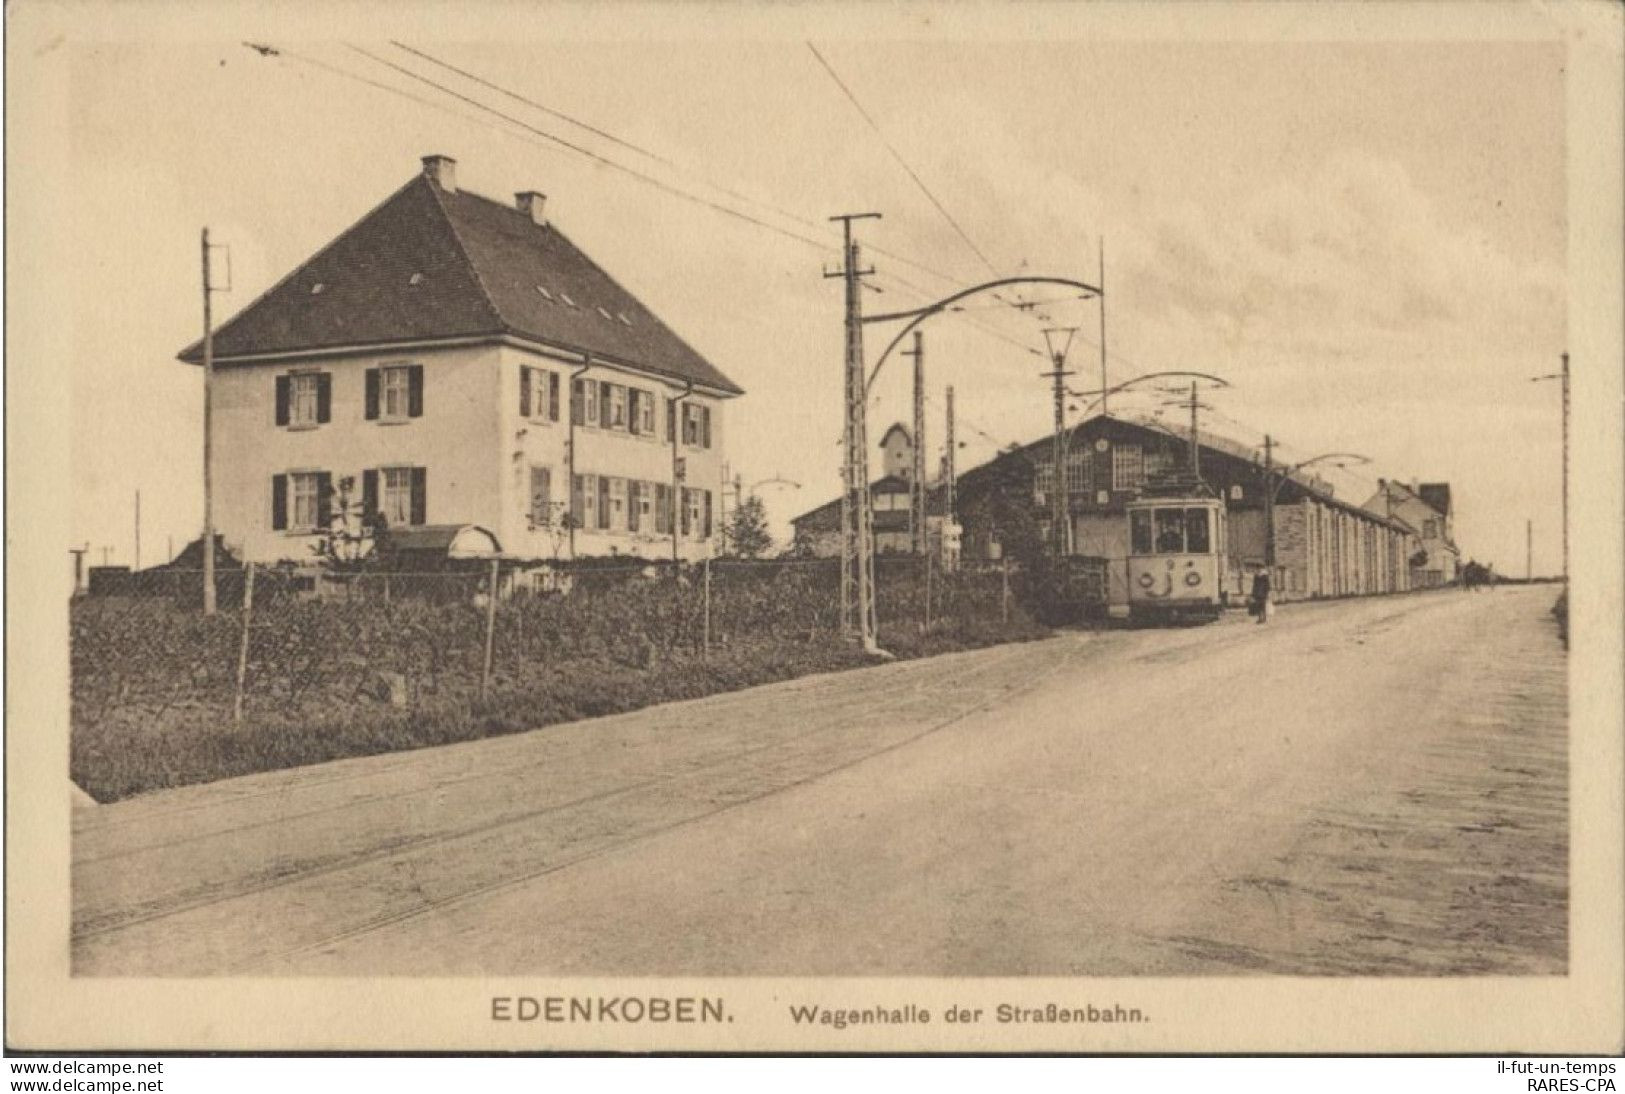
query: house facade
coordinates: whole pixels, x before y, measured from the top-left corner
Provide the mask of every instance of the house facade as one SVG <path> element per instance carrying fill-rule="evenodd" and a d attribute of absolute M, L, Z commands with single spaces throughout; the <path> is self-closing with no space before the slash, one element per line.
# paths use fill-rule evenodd
<path fill-rule="evenodd" d="M 1457 580 L 1460 564 L 1460 551 L 1454 541 L 1451 487 L 1446 483 L 1413 483 L 1409 485 L 1391 480 L 1379 480 L 1379 490 L 1365 503 L 1365 508 L 1403 522 L 1415 532 L 1417 543 L 1409 561 L 1412 583 L 1417 587 L 1436 587 L 1450 584 Z"/>
<path fill-rule="evenodd" d="M 901 554 L 915 551 L 911 486 L 914 472 L 913 436 L 902 423 L 893 423 L 882 436 L 879 444 L 882 475 L 870 484 L 873 535 L 877 554 Z M 841 500 L 837 498 L 792 519 L 793 541 L 797 552 L 822 557 L 838 557 L 841 549 Z M 927 484 L 924 538 L 927 549 L 947 568 L 954 568 L 960 556 L 960 528 L 943 514 L 945 494 L 939 485 Z"/>
<path fill-rule="evenodd" d="M 723 406 L 742 391 L 574 246 L 546 217 L 541 193 L 519 193 L 511 206 L 457 189 L 453 160 L 431 155 L 418 176 L 217 331 L 212 418 L 216 527 L 246 561 L 311 560 L 318 536 L 335 522 L 377 512 L 392 529 L 473 524 L 490 532 L 508 557 L 539 560 L 601 555 L 695 559 L 710 555 L 718 523 L 722 485 Z M 202 362 L 200 343 L 181 352 L 185 362 Z"/>

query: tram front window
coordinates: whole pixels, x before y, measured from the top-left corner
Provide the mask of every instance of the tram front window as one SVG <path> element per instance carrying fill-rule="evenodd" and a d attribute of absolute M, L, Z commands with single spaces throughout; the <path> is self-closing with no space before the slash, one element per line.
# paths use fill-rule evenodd
<path fill-rule="evenodd" d="M 1148 510 L 1134 510 L 1130 514 L 1131 554 L 1138 555 L 1149 555 L 1153 553 L 1152 517 Z"/>
<path fill-rule="evenodd" d="M 1204 508 L 1190 508 L 1185 511 L 1185 524 L 1187 551 L 1193 554 L 1205 554 L 1211 551 L 1209 529 L 1209 511 Z"/>
<path fill-rule="evenodd" d="M 1156 532 L 1156 549 L 1158 554 L 1179 554 L 1185 551 L 1185 518 L 1183 509 L 1159 508 L 1155 510 Z"/>

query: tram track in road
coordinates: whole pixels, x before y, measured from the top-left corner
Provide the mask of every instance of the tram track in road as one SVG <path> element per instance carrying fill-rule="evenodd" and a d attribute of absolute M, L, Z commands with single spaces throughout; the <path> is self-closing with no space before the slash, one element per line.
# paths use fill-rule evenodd
<path fill-rule="evenodd" d="M 622 783 L 588 795 L 410 841 L 384 841 L 364 852 L 320 865 L 282 864 L 266 877 L 188 899 L 155 901 L 142 911 L 128 907 L 99 921 L 85 919 L 82 908 L 71 939 L 80 957 L 88 947 L 104 948 L 115 938 L 169 921 L 204 914 L 241 900 L 264 897 L 279 890 L 357 872 L 389 862 L 444 856 L 449 848 L 473 844 L 554 815 L 561 816 L 648 794 L 685 783 L 701 785 L 716 781 L 717 773 L 734 766 L 745 779 L 760 772 L 751 762 L 778 750 L 791 765 L 799 761 L 808 769 L 787 782 L 776 783 L 765 793 L 774 793 L 816 778 L 823 772 L 847 767 L 895 746 L 864 748 L 832 767 L 819 761 L 828 738 L 852 727 L 842 720 L 807 731 L 783 733 L 756 745 L 713 750 L 703 762 L 685 761 L 681 770 Z M 931 732 L 1008 696 L 1013 689 L 1009 684 L 987 695 L 986 681 L 1003 673 L 1011 659 L 1022 654 L 1009 646 L 977 666 L 957 672 L 951 682 L 941 681 L 941 667 L 896 696 L 900 706 L 906 706 L 918 687 L 940 693 L 945 685 L 964 692 L 970 701 L 946 721 L 929 725 L 924 732 Z M 673 825 L 631 832 L 627 837 L 589 854 L 551 863 L 525 876 L 539 876 L 641 838 L 650 838 Z M 1076 649 L 1056 647 L 1051 673 L 1068 668 Z M 424 907 L 432 908 L 458 899 L 463 891 L 478 892 L 489 885 L 464 886 Z M 102 858 L 95 863 L 105 870 L 142 852 L 132 849 L 128 854 Z M 248 825 L 238 825 L 209 835 L 234 836 L 265 825 L 263 821 Z M 447 783 L 410 790 L 407 798 L 442 791 Z M 378 919 L 384 924 L 415 913 L 410 906 Z M 675 826 L 694 822 L 721 810 L 714 809 L 676 821 Z M 928 662 L 910 662 L 897 666 L 909 676 L 908 668 L 932 669 Z M 304 817 L 343 810 L 343 805 L 296 815 Z M 723 809 L 734 808 L 761 794 L 724 804 Z M 457 783 L 477 782 L 488 775 L 459 777 Z M 359 808 L 377 801 L 363 798 L 347 804 Z M 1034 676 L 1026 686 L 1036 686 L 1043 676 Z M 585 749 L 594 747 L 594 739 L 587 735 Z M 916 737 L 895 743 L 898 748 Z M 253 967 L 260 957 L 243 967 Z M 815 690 L 806 686 L 793 691 Z"/>
<path fill-rule="evenodd" d="M 849 770 L 868 761 L 903 749 L 989 708 L 1001 696 L 963 710 L 912 735 L 833 766 L 825 766 L 805 776 L 731 802 L 723 806 L 627 837 L 592 851 L 518 876 L 509 877 L 471 888 L 422 905 L 384 916 L 267 958 L 258 958 L 227 969 L 227 975 L 244 975 L 302 955 L 319 953 L 323 950 L 381 930 L 446 911 L 478 899 L 516 889 L 554 873 L 603 857 L 632 845 L 660 837 L 809 784 L 828 776 Z M 1068 666 L 1062 662 L 1031 678 L 1035 688 Z"/>

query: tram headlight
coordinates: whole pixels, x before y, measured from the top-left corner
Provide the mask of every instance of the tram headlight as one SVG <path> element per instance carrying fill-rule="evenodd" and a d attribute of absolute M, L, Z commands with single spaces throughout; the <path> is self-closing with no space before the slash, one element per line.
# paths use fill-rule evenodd
<path fill-rule="evenodd" d="M 1200 584 L 1202 579 L 1199 571 L 1192 570 L 1186 573 L 1184 581 L 1187 586 L 1194 587 Z"/>

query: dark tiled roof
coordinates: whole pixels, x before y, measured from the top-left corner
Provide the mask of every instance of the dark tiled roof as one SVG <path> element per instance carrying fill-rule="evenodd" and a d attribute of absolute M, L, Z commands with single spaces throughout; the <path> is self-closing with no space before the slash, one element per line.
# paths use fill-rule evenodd
<path fill-rule="evenodd" d="M 1442 515 L 1449 516 L 1451 512 L 1451 491 L 1448 483 L 1421 483 L 1418 489 L 1418 493 L 1421 499 Z"/>
<path fill-rule="evenodd" d="M 790 519 L 790 523 L 803 532 L 835 532 L 841 528 L 841 499 L 837 498 Z M 869 497 L 879 494 L 908 494 L 908 480 L 896 475 L 884 475 L 869 484 Z M 942 485 L 927 485 L 925 493 L 925 511 L 928 516 L 941 516 L 944 497 Z M 897 529 L 884 526 L 891 513 L 901 513 L 904 528 L 908 528 L 908 509 L 876 509 L 874 515 L 875 531 L 893 531 Z"/>
<path fill-rule="evenodd" d="M 218 359 L 376 344 L 514 334 L 735 394 L 742 390 L 674 333 L 552 225 L 536 225 L 527 212 L 471 193 L 444 190 L 421 174 L 216 331 L 213 348 Z M 182 360 L 201 361 L 201 342 L 181 352 Z"/>

